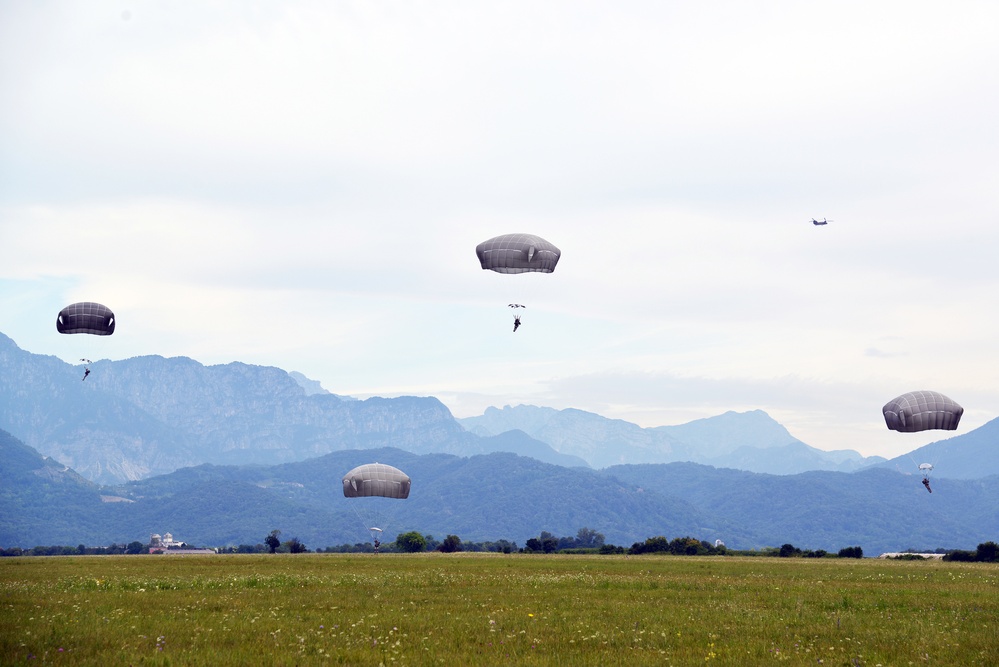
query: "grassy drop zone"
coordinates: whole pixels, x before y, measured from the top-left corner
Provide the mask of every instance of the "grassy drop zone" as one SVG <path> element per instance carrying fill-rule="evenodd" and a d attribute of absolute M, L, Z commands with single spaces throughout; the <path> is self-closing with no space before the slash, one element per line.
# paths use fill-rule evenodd
<path fill-rule="evenodd" d="M 133 665 L 504 665 L 748 665 L 780 662 L 791 665 L 999 665 L 999 565 L 929 561 L 720 557 L 434 554 L 29 557 L 0 559 L 0 664 Z"/>

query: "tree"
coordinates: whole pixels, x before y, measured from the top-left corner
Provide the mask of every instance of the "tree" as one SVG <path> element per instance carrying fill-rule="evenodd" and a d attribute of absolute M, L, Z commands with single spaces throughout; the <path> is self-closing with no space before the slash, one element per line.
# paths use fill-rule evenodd
<path fill-rule="evenodd" d="M 437 549 L 440 551 L 446 553 L 461 551 L 461 539 L 454 535 L 448 535 Z"/>
<path fill-rule="evenodd" d="M 778 556 L 783 558 L 792 557 L 800 553 L 800 550 L 795 548 L 792 544 L 786 543 L 781 546 Z"/>
<path fill-rule="evenodd" d="M 278 537 L 282 531 L 275 529 L 264 539 L 264 542 L 267 546 L 272 554 L 276 552 L 281 543 L 279 537 Z"/>
<path fill-rule="evenodd" d="M 293 553 L 304 553 L 308 551 L 307 547 L 296 537 L 295 537 L 285 542 L 283 546 L 287 547 L 288 552 Z"/>
<path fill-rule="evenodd" d="M 586 527 L 583 527 L 578 530 L 574 546 L 578 548 L 598 548 L 604 544 L 605 536 L 602 534 Z"/>
<path fill-rule="evenodd" d="M 977 546 L 976 555 L 976 560 L 982 562 L 994 562 L 999 561 L 999 544 L 992 541 L 988 541 Z"/>
<path fill-rule="evenodd" d="M 489 550 L 497 551 L 501 551 L 502 553 L 509 554 L 517 549 L 516 543 L 503 539 L 501 539 L 493 543 L 493 547 Z"/>
<path fill-rule="evenodd" d="M 658 553 L 669 552 L 669 542 L 665 536 L 648 537 L 644 543 L 634 543 L 629 550 L 629 554 Z"/>
<path fill-rule="evenodd" d="M 134 541 L 129 543 L 126 547 L 126 554 L 136 555 L 144 552 L 148 549 L 139 541 Z"/>
<path fill-rule="evenodd" d="M 669 552 L 675 555 L 703 555 L 709 553 L 711 550 L 710 544 L 689 536 L 680 538 L 676 538 L 669 543 Z"/>
<path fill-rule="evenodd" d="M 863 549 L 859 546 L 858 546 L 844 548 L 839 550 L 838 556 L 842 558 L 863 558 Z"/>
<path fill-rule="evenodd" d="M 415 553 L 424 551 L 427 545 L 427 541 L 419 532 L 411 531 L 397 536 L 396 540 L 396 544 L 399 550 L 408 553 Z"/>

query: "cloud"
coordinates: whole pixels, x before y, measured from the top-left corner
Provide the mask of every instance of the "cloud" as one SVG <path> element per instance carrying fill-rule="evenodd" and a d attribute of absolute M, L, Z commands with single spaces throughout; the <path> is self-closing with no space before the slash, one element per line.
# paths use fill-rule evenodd
<path fill-rule="evenodd" d="M 761 407 L 808 427 L 815 443 L 884 442 L 863 430 L 844 431 L 834 415 L 861 414 L 850 387 L 874 403 L 915 386 L 987 396 L 997 368 L 994 251 L 999 239 L 995 216 L 999 50 L 993 32 L 999 10 L 985 3 L 960 3 L 943 9 L 901 3 L 816 5 L 782 2 L 692 5 L 635 1 L 612 6 L 598 3 L 396 4 L 306 2 L 129 7 L 127 22 L 118 3 L 4 5 L 0 12 L 0 78 L 7 103 L 0 108 L 0 281 L 0 307 L 13 314 L 0 329 L 38 353 L 63 353 L 49 329 L 59 303 L 89 298 L 113 304 L 122 324 L 112 355 L 181 354 L 209 363 L 244 361 L 298 369 L 338 393 L 436 393 L 458 397 L 454 408 L 520 400 L 611 411 L 650 424 L 719 410 Z M 545 280 L 511 281 L 479 269 L 472 250 L 480 240 L 516 230 L 537 233 L 563 248 L 559 269 Z M 512 301 L 529 304 L 523 328 L 514 336 L 504 305 Z M 807 223 L 812 216 L 836 220 L 822 229 Z M 40 295 L 34 312 L 23 295 Z"/>

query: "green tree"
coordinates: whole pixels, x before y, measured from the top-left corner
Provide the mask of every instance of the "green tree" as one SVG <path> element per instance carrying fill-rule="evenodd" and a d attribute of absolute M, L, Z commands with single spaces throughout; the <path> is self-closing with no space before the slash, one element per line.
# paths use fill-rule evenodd
<path fill-rule="evenodd" d="M 296 536 L 290 540 L 286 541 L 282 546 L 286 547 L 289 553 L 304 553 L 308 551 L 306 545 L 301 542 Z"/>
<path fill-rule="evenodd" d="M 415 553 L 424 551 L 427 545 L 427 541 L 419 532 L 411 531 L 397 536 L 396 540 L 396 544 L 399 550 L 408 553 Z"/>
<path fill-rule="evenodd" d="M 574 546 L 578 548 L 598 548 L 604 544 L 605 536 L 602 534 L 586 527 L 583 527 L 578 530 Z"/>
<path fill-rule="evenodd" d="M 999 561 L 999 544 L 992 541 L 988 541 L 977 546 L 976 555 L 976 560 L 982 562 L 994 562 Z"/>
<path fill-rule="evenodd" d="M 450 553 L 460 551 L 462 550 L 460 538 L 454 535 L 448 535 L 437 549 L 440 551 L 446 553 Z"/>
<path fill-rule="evenodd" d="M 264 542 L 267 546 L 272 554 L 276 552 L 281 543 L 279 537 L 281 530 L 274 529 L 264 540 Z"/>
<path fill-rule="evenodd" d="M 778 555 L 783 558 L 792 557 L 796 555 L 800 554 L 800 550 L 796 548 L 790 543 L 786 543 L 781 546 Z"/>
<path fill-rule="evenodd" d="M 628 551 L 631 554 L 658 553 L 669 552 L 669 542 L 665 536 L 648 537 L 644 543 L 634 543 Z"/>
<path fill-rule="evenodd" d="M 143 553 L 147 550 L 145 545 L 138 541 L 134 541 L 129 543 L 126 547 L 126 554 L 136 555 Z"/>

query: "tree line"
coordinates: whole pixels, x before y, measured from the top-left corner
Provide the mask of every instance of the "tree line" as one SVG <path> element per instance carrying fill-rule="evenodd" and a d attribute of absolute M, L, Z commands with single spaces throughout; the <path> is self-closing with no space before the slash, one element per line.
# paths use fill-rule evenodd
<path fill-rule="evenodd" d="M 547 531 L 528 539 L 522 549 L 515 542 L 504 540 L 477 542 L 463 542 L 457 535 L 448 535 L 442 540 L 414 531 L 399 534 L 394 541 L 380 544 L 378 550 L 386 552 L 409 553 L 436 551 L 447 553 L 459 551 L 540 554 L 564 553 L 625 554 L 631 555 L 660 554 L 693 556 L 714 555 L 735 555 L 792 558 L 863 558 L 863 549 L 859 546 L 845 547 L 834 553 L 823 550 L 804 550 L 787 543 L 778 548 L 769 547 L 758 550 L 731 550 L 719 542 L 715 544 L 689 536 L 677 537 L 671 540 L 663 536 L 651 537 L 627 547 L 606 544 L 604 535 L 584 526 L 573 536 L 557 536 Z M 127 544 L 91 547 L 81 544 L 77 546 L 37 546 L 30 549 L 15 547 L 0 549 L 0 557 L 11 556 L 133 555 L 149 553 L 150 545 L 134 541 Z M 260 543 L 223 547 L 216 550 L 223 554 L 282 553 L 307 553 L 311 551 L 296 537 L 281 541 L 281 530 L 274 529 Z M 977 546 L 976 550 L 936 550 L 944 555 L 943 560 L 962 562 L 999 562 L 999 543 L 988 541 Z M 377 550 L 371 542 L 319 547 L 315 553 L 371 553 Z"/>

